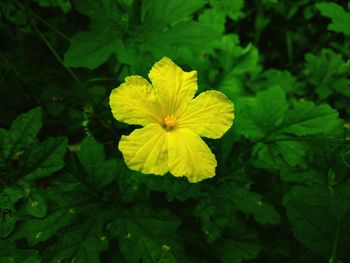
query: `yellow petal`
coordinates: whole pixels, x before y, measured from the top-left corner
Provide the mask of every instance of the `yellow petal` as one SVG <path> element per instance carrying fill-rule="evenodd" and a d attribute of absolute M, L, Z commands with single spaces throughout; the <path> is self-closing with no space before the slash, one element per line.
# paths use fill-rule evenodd
<path fill-rule="evenodd" d="M 185 72 L 171 60 L 165 56 L 159 61 L 155 63 L 151 70 L 149 74 L 149 78 L 151 79 L 153 87 L 154 87 L 160 103 L 161 109 L 163 115 L 175 115 L 178 110 L 189 102 L 193 98 L 195 93 L 197 89 L 197 71 Z"/>
<path fill-rule="evenodd" d="M 180 128 L 186 128 L 190 129 L 195 132 L 199 135 L 203 137 L 214 138 L 220 138 L 232 125 L 234 114 L 233 112 L 234 108 L 233 103 L 222 93 L 218 91 L 211 90 L 202 93 L 190 102 L 187 107 L 185 112 L 183 112 L 177 119 L 179 129 Z"/>
<path fill-rule="evenodd" d="M 133 131 L 130 135 L 122 137 L 119 143 L 119 149 L 122 153 L 125 161 L 128 167 L 133 170 L 139 171 L 146 174 L 153 174 L 162 175 L 168 172 L 167 140 L 167 134 L 162 127 L 156 124 L 150 124 L 145 127 Z"/>
<path fill-rule="evenodd" d="M 195 183 L 207 178 L 215 177 L 215 168 L 217 164 L 215 157 L 209 148 L 199 136 L 190 130 L 186 129 L 176 129 L 168 133 L 168 145 L 169 167 L 171 174 L 177 177 L 186 176 L 190 182 Z"/>
<path fill-rule="evenodd" d="M 125 77 L 125 82 L 111 92 L 110 99 L 110 105 L 113 114 L 116 119 L 122 122 L 130 124 L 135 124 L 144 126 L 150 123 L 158 123 L 162 122 L 159 112 L 159 108 L 155 94 L 154 90 L 147 80 L 139 76 L 131 76 L 126 78 Z"/>

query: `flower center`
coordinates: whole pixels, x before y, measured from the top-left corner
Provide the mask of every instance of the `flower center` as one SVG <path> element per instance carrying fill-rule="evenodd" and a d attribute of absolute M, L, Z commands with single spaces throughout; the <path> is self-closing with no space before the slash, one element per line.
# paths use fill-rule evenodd
<path fill-rule="evenodd" d="M 176 118 L 172 115 L 167 115 L 164 119 L 164 124 L 166 128 L 173 128 L 176 124 Z"/>

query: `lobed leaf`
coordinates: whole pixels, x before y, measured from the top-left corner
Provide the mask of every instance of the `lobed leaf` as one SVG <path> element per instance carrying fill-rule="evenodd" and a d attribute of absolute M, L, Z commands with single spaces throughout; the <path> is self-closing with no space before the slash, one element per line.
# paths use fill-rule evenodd
<path fill-rule="evenodd" d="M 283 203 L 287 210 L 288 218 L 291 222 L 295 236 L 301 243 L 310 249 L 315 253 L 326 259 L 330 258 L 335 245 L 339 244 L 337 250 L 339 260 L 347 258 L 349 254 L 346 244 L 350 239 L 348 222 L 350 214 L 350 206 L 348 201 L 350 197 L 350 184 L 347 180 L 344 184 L 335 187 L 334 189 L 323 186 L 294 187 L 284 196 Z M 343 243 L 338 243 L 340 239 Z"/>
<path fill-rule="evenodd" d="M 332 22 L 328 27 L 329 30 L 344 34 L 350 36 L 350 30 L 349 26 L 350 22 L 350 12 L 346 12 L 343 7 L 335 3 L 328 3 L 325 2 L 321 3 L 317 3 L 315 8 L 319 9 L 322 15 L 331 19 L 333 21 Z"/>
<path fill-rule="evenodd" d="M 101 262 L 100 259 L 100 253 L 108 248 L 108 240 L 103 231 L 104 225 L 113 217 L 114 209 L 102 211 L 98 206 L 92 205 L 85 210 L 85 213 L 92 210 L 96 212 L 86 218 L 87 219 L 71 228 L 66 230 L 63 234 L 59 236 L 59 240 L 47 248 L 43 253 L 43 257 L 46 261 L 51 263 L 55 262 L 59 262 L 67 260 L 82 263 L 86 262 L 97 263 Z"/>
<path fill-rule="evenodd" d="M 38 251 L 32 249 L 26 250 L 18 250 L 13 242 L 9 240 L 0 240 L 0 248 L 1 246 L 0 255 L 0 262 L 7 263 L 19 262 L 24 263 L 40 263 L 41 261 Z"/>
<path fill-rule="evenodd" d="M 64 64 L 68 67 L 79 67 L 83 66 L 90 69 L 94 69 L 99 66 L 103 63 L 113 54 L 117 53 L 121 47 L 122 43 L 120 39 L 120 33 L 117 31 L 104 32 L 96 31 L 87 31 L 78 34 L 73 37 L 70 42 L 70 46 L 65 55 L 64 60 Z"/>
<path fill-rule="evenodd" d="M 288 105 L 285 99 L 285 92 L 278 86 L 274 86 L 265 91 L 259 92 L 255 98 L 244 98 L 238 101 L 237 110 L 236 128 L 239 133 L 250 138 L 258 140 L 253 146 L 253 155 L 258 157 L 258 161 L 255 161 L 255 165 L 262 167 L 268 167 L 274 169 L 282 169 L 286 164 L 293 167 L 298 165 L 303 166 L 306 155 L 306 150 L 304 144 L 299 141 L 293 141 L 293 137 L 300 136 L 327 135 L 342 129 L 342 122 L 338 117 L 338 112 L 325 104 L 316 106 L 314 103 L 301 101 Z"/>
<path fill-rule="evenodd" d="M 23 169 L 26 176 L 23 178 L 26 180 L 32 180 L 40 178 L 49 176 L 53 173 L 61 169 L 64 165 L 64 156 L 67 149 L 67 138 L 63 137 L 51 137 L 43 142 L 32 147 L 29 151 L 25 153 L 23 160 Z"/>
<path fill-rule="evenodd" d="M 81 142 L 80 149 L 77 154 L 80 161 L 86 172 L 86 178 L 84 178 L 90 185 L 98 189 L 100 189 L 110 183 L 116 178 L 118 170 L 119 163 L 115 159 L 107 160 L 105 158 L 105 154 L 103 146 L 95 141 L 92 137 L 87 137 Z"/>
<path fill-rule="evenodd" d="M 71 224 L 75 216 L 75 212 L 70 208 L 63 208 L 49 214 L 49 215 L 42 219 L 30 219 L 25 221 L 20 224 L 11 238 L 14 240 L 17 240 L 21 238 L 25 238 L 28 242 L 31 247 L 50 238 L 54 235 L 63 227 L 67 225 Z"/>
<path fill-rule="evenodd" d="M 341 55 L 335 52 L 330 49 L 322 49 L 320 53 L 316 55 L 308 53 L 305 56 L 306 65 L 305 63 L 304 73 L 307 81 L 312 85 L 320 98 L 320 99 L 324 99 L 329 97 L 334 93 L 339 93 L 348 97 L 350 97 L 350 82 L 348 78 L 350 70 L 349 62 L 345 63 Z"/>
<path fill-rule="evenodd" d="M 2 144 L 3 151 L 3 155 L 6 159 L 10 154 L 15 154 L 24 149 L 28 148 L 32 144 L 37 142 L 36 137 L 42 126 L 41 117 L 42 119 L 42 113 L 40 108 L 35 108 L 31 110 L 18 116 L 13 122 L 10 129 L 7 133 L 3 130 L 4 136 L 5 137 L 4 144 Z"/>
<path fill-rule="evenodd" d="M 298 136 L 313 135 L 322 134 L 326 134 L 334 129 L 339 126 L 341 122 L 338 118 L 338 112 L 330 107 L 329 105 L 323 105 L 315 106 L 315 104 L 311 102 L 300 102 L 295 104 L 295 107 L 287 112 L 284 120 L 279 128 L 278 133 L 284 133 L 293 134 Z"/>
<path fill-rule="evenodd" d="M 178 262 L 177 258 L 179 253 L 181 254 L 181 248 L 176 231 L 180 223 L 178 219 L 166 211 L 153 211 L 145 208 L 141 209 L 136 208 L 119 218 L 113 220 L 111 227 L 111 232 L 118 237 L 121 251 L 127 260 L 132 263 L 138 263 L 142 258 L 142 262 L 146 263 L 161 262 Z"/>

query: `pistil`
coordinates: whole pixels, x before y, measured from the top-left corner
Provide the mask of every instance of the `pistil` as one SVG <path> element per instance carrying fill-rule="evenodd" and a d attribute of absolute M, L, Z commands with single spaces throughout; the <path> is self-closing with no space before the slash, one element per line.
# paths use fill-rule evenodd
<path fill-rule="evenodd" d="M 165 128 L 170 129 L 174 127 L 175 127 L 176 123 L 176 118 L 172 115 L 167 115 L 164 119 L 164 124 Z"/>

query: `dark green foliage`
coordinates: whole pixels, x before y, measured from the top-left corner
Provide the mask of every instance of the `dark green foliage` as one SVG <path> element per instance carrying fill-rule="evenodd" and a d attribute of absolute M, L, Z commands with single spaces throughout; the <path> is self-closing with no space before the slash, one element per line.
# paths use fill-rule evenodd
<path fill-rule="evenodd" d="M 332 23 L 328 26 L 328 29 L 337 32 L 342 33 L 349 36 L 350 34 L 349 24 L 350 22 L 350 12 L 348 12 L 341 6 L 335 3 L 329 3 L 323 2 L 325 3 L 320 3 L 316 5 L 317 9 L 319 9 L 322 15 L 331 19 Z M 348 6 L 350 7 L 349 3 Z"/>
<path fill-rule="evenodd" d="M 112 235 L 118 237 L 120 249 L 128 262 L 139 262 L 141 258 L 143 262 L 147 263 L 158 262 L 185 262 L 183 259 L 183 248 L 180 243 L 179 237 L 177 236 L 176 231 L 180 223 L 178 219 L 166 211 L 153 210 L 143 207 L 136 207 L 127 213 L 122 213 L 120 217 L 116 219 L 113 219 L 109 227 Z"/>
<path fill-rule="evenodd" d="M 320 99 L 324 99 L 328 97 L 334 93 L 339 93 L 344 96 L 350 98 L 349 81 L 348 77 L 350 73 L 350 67 L 349 60 L 346 64 L 343 60 L 342 56 L 329 49 L 322 49 L 320 54 L 317 56 L 310 54 L 306 54 L 305 57 L 306 63 L 304 73 L 308 83 L 312 85 L 314 90 L 316 91 Z"/>
<path fill-rule="evenodd" d="M 224 0 L 72 0 L 2 0 L 0 7 L 2 41 L 0 48 L 0 263 L 70 262 L 81 263 L 116 262 L 129 263 L 167 263 L 312 262 L 348 262 L 350 237 L 350 124 L 350 1 Z M 120 138 L 135 128 L 119 122 L 112 117 L 108 102 L 110 91 L 124 81 L 125 76 L 140 75 L 146 77 L 152 64 L 164 56 L 168 56 L 184 69 L 198 71 L 199 92 L 213 88 L 223 92 L 235 103 L 235 120 L 232 128 L 220 140 L 205 140 L 219 161 L 215 177 L 195 184 L 168 174 L 163 176 L 145 175 L 128 169 L 117 147 Z"/>
<path fill-rule="evenodd" d="M 9 240 L 0 240 L 0 248 L 1 246 L 2 250 L 0 253 L 0 258 L 1 262 L 8 263 L 15 262 L 32 263 L 36 263 L 41 262 L 40 258 L 38 254 L 35 250 L 18 250 L 13 242 Z"/>
<path fill-rule="evenodd" d="M 293 187 L 289 193 L 285 196 L 283 201 L 286 208 L 288 217 L 292 224 L 295 237 L 304 245 L 325 259 L 330 257 L 334 259 L 338 254 L 340 258 L 349 258 L 349 252 L 346 243 L 350 241 L 349 228 L 350 205 L 349 200 L 350 195 L 349 188 L 350 182 L 348 181 L 340 185 L 333 188 L 320 186 L 308 187 Z"/>

